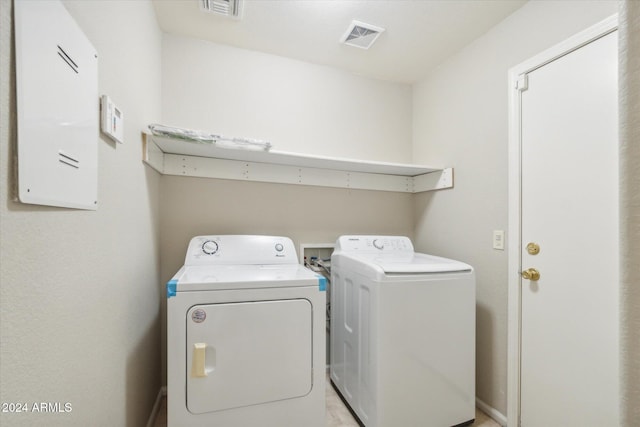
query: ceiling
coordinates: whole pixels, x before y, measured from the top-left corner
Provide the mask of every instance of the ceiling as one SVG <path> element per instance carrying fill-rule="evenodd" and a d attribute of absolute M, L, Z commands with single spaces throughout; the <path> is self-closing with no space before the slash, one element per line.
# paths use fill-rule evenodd
<path fill-rule="evenodd" d="M 442 61 L 468 44 L 526 3 L 525 0 L 243 0 L 241 19 L 235 19 L 201 11 L 197 0 L 153 0 L 160 28 L 167 33 L 191 37 L 347 70 L 356 74 L 379 79 L 408 83 L 420 80 Z M 339 42 L 353 19 L 386 29 L 369 50 L 343 45 Z"/>

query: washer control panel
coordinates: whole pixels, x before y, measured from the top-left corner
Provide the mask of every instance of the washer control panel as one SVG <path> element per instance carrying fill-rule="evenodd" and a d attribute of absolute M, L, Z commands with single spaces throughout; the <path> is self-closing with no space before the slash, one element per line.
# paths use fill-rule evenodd
<path fill-rule="evenodd" d="M 386 253 L 393 252 L 414 252 L 414 248 L 409 238 L 405 236 L 339 236 L 335 249 L 347 252 L 373 253 L 382 252 Z"/>
<path fill-rule="evenodd" d="M 185 260 L 185 265 L 243 265 L 252 264 L 256 265 L 269 264 L 298 264 L 297 255 L 292 240 L 286 237 L 276 236 L 234 235 L 220 235 L 218 236 L 197 236 L 191 239 Z"/>

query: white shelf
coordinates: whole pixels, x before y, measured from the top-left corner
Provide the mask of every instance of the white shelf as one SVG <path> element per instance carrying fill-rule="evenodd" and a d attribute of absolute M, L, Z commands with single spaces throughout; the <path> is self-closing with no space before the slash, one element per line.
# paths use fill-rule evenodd
<path fill-rule="evenodd" d="M 144 161 L 159 172 L 166 175 L 188 176 L 318 186 L 416 193 L 453 187 L 453 170 L 449 168 L 436 168 L 419 165 L 365 161 L 299 154 L 273 150 L 234 149 L 218 147 L 213 144 L 206 144 L 165 137 L 156 136 L 144 133 Z"/>

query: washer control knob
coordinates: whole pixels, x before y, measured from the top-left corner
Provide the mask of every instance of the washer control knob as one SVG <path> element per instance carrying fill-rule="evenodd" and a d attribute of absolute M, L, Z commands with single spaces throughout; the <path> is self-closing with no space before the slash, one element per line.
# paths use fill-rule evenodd
<path fill-rule="evenodd" d="M 275 246 L 275 250 L 278 252 L 282 252 L 284 248 L 284 247 L 281 243 L 277 243 Z"/>
<path fill-rule="evenodd" d="M 202 245 L 202 250 L 205 254 L 209 255 L 213 255 L 214 254 L 218 251 L 219 247 L 217 243 L 216 242 L 211 240 L 206 240 Z"/>
<path fill-rule="evenodd" d="M 378 239 L 374 239 L 373 242 L 373 246 L 378 249 L 380 250 L 384 249 L 384 243 Z"/>

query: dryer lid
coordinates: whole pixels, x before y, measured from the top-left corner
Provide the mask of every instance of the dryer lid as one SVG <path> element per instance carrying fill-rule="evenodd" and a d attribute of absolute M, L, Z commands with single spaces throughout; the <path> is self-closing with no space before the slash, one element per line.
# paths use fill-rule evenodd
<path fill-rule="evenodd" d="M 225 285 L 233 288 L 244 283 L 257 282 L 272 283 L 269 287 L 279 287 L 300 286 L 301 282 L 317 283 L 318 275 L 310 270 L 298 264 L 291 265 L 225 265 L 203 266 L 186 266 L 173 278 L 179 281 L 179 285 L 194 284 L 212 284 Z"/>

